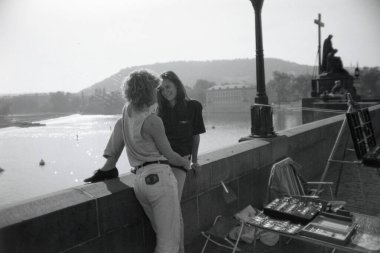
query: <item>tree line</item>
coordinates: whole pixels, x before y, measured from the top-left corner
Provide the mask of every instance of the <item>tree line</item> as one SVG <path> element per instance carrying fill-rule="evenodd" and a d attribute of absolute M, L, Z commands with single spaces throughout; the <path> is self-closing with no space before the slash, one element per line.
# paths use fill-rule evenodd
<path fill-rule="evenodd" d="M 89 114 L 120 114 L 125 101 L 121 91 L 114 91 L 108 92 L 104 89 L 95 89 L 92 95 L 86 95 L 82 92 L 78 93 L 70 93 L 61 91 L 48 93 L 24 94 L 20 95 L 0 97 L 0 116 L 4 116 L 12 114 L 28 114 L 51 113 L 63 113 L 72 114 L 76 113 Z M 206 103 L 206 90 L 216 84 L 205 80 L 198 80 L 193 88 L 187 86 L 185 87 L 189 96 L 190 97 L 196 99 L 202 103 Z"/>
<path fill-rule="evenodd" d="M 0 116 L 14 114 L 60 113 L 105 114 L 120 114 L 125 101 L 120 91 L 105 92 L 105 89 L 95 89 L 93 95 L 84 95 L 84 93 L 71 93 L 59 91 L 58 92 L 35 94 L 28 94 L 13 96 L 0 97 Z M 273 71 L 273 79 L 267 82 L 266 87 L 268 96 L 270 102 L 279 103 L 298 101 L 303 98 L 310 97 L 312 76 L 308 74 L 295 75 L 277 71 Z M 361 69 L 360 78 L 360 86 L 356 89 L 363 98 L 370 97 L 380 98 L 380 71 L 379 67 L 371 68 L 366 67 Z M 203 79 L 198 79 L 193 87 L 185 86 L 188 96 L 199 101 L 206 106 L 206 95 L 207 89 L 217 84 Z"/>

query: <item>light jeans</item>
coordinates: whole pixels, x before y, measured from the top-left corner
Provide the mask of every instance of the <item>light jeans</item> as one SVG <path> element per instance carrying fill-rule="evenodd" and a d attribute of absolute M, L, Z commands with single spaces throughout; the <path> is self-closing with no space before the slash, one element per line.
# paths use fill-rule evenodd
<path fill-rule="evenodd" d="M 156 244 L 155 253 L 178 253 L 181 242 L 181 212 L 178 194 L 177 181 L 170 166 L 162 164 L 151 164 L 139 169 L 136 174 L 134 189 L 136 196 L 143 208 L 146 214 L 150 220 L 153 228 L 156 233 Z M 158 182 L 151 184 L 147 184 L 146 177 L 155 173 L 158 177 Z"/>
<path fill-rule="evenodd" d="M 122 152 L 124 147 L 124 143 L 122 131 L 122 122 L 120 118 L 116 123 L 106 147 L 104 151 L 103 156 L 107 158 L 108 161 L 107 166 L 111 169 L 115 167 L 118 160 Z M 178 197 L 179 203 L 180 203 L 183 190 L 186 178 L 186 173 L 182 170 L 175 168 L 171 168 L 176 178 L 178 189 L 177 187 Z M 179 253 L 185 253 L 184 246 L 184 228 L 182 214 L 180 210 L 180 228 L 179 233 L 181 241 L 180 242 L 180 248 Z"/>
<path fill-rule="evenodd" d="M 181 199 L 184 186 L 187 174 L 184 171 L 177 168 L 172 168 L 173 174 L 175 175 L 177 182 L 178 190 L 178 194 L 179 202 L 181 202 Z M 182 212 L 180 212 L 180 226 L 181 224 L 180 231 L 180 239 L 181 237 L 180 248 L 179 253 L 183 253 L 185 252 L 184 245 L 184 225 L 183 221 Z"/>

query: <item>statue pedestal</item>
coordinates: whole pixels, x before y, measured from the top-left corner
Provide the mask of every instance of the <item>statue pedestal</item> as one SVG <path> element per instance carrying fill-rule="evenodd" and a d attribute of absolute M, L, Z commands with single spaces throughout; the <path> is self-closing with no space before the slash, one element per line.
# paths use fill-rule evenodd
<path fill-rule="evenodd" d="M 355 89 L 353 84 L 354 82 L 354 78 L 350 74 L 343 72 L 341 73 L 323 73 L 317 77 L 318 78 L 312 80 L 312 86 L 311 97 L 320 97 L 329 93 L 330 93 L 335 84 L 335 81 L 340 81 L 342 85 L 352 96 L 354 100 L 358 100 L 358 96 Z"/>

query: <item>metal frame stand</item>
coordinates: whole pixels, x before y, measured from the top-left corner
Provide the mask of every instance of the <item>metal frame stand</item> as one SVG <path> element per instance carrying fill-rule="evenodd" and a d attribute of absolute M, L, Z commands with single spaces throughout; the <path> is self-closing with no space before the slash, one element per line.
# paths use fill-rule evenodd
<path fill-rule="evenodd" d="M 365 210 L 368 213 L 367 205 L 367 201 L 364 192 L 363 187 L 363 183 L 361 179 L 361 175 L 360 171 L 363 165 L 361 161 L 353 161 L 339 160 L 333 159 L 339 144 L 342 138 L 344 130 L 347 124 L 347 118 L 345 117 L 342 124 L 329 157 L 323 173 L 320 181 L 324 181 L 326 175 L 329 168 L 332 163 L 337 163 L 341 164 L 339 170 L 338 179 L 336 185 L 335 194 L 335 198 L 337 195 L 339 186 L 342 172 L 344 164 L 350 164 L 355 165 L 357 170 L 360 188 L 361 196 L 364 202 Z M 357 110 L 357 106 L 354 102 L 350 94 L 348 92 L 347 97 L 347 104 L 348 106 L 347 113 L 353 112 Z M 343 157 L 344 158 L 346 153 L 349 136 L 348 134 L 347 137 L 344 148 Z"/>

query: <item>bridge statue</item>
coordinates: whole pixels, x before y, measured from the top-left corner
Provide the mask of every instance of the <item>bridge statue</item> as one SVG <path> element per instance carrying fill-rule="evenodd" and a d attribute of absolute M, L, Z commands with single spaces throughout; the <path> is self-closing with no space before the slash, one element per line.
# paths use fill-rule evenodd
<path fill-rule="evenodd" d="M 321 72 L 330 73 L 343 73 L 348 74 L 348 72 L 343 68 L 343 64 L 341 58 L 335 55 L 338 51 L 338 50 L 333 48 L 331 38 L 332 40 L 333 35 L 330 34 L 325 40 L 323 46 Z"/>
<path fill-rule="evenodd" d="M 343 66 L 342 59 L 336 55 L 338 51 L 333 45 L 332 41 L 333 35 L 330 34 L 324 41 L 323 45 L 322 58 L 322 62 L 319 67 L 320 71 L 319 75 L 314 79 L 312 81 L 312 97 L 325 97 L 326 94 L 334 94 L 333 88 L 338 80 L 344 89 L 351 93 L 354 99 L 358 97 L 355 87 L 353 85 L 353 78 Z"/>
<path fill-rule="evenodd" d="M 331 51 L 332 53 L 333 48 L 331 38 L 332 40 L 333 35 L 330 34 L 325 40 L 323 45 L 322 58 L 321 72 L 327 72 L 327 56 Z"/>

